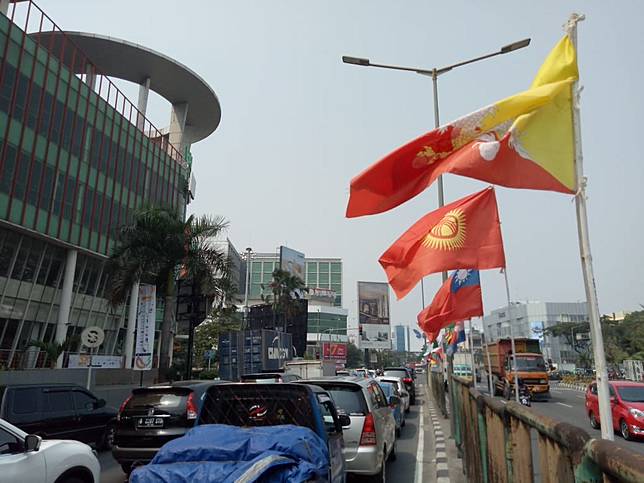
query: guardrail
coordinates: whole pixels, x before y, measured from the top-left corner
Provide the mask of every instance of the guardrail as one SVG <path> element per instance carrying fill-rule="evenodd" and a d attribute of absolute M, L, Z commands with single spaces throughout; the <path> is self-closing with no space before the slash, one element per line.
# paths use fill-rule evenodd
<path fill-rule="evenodd" d="M 540 481 L 545 483 L 576 482 L 644 482 L 644 457 L 609 441 L 593 439 L 581 428 L 543 416 L 513 401 L 503 404 L 500 400 L 482 394 L 473 387 L 469 379 L 453 376 L 454 388 L 453 401 L 455 430 L 454 438 L 463 455 L 464 472 L 470 482 L 527 482 Z M 433 383 L 438 378 L 431 377 Z"/>
<path fill-rule="evenodd" d="M 435 372 L 428 369 L 429 375 L 429 385 L 431 388 L 434 400 L 435 401 L 443 416 L 444 417 L 448 417 L 448 413 L 446 404 L 445 389 L 445 381 L 442 372 Z"/>

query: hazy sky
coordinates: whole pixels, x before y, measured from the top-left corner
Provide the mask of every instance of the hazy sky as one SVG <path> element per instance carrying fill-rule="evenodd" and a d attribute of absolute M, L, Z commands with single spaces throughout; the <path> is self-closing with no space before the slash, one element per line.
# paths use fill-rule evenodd
<path fill-rule="evenodd" d="M 590 232 L 601 312 L 633 310 L 644 304 L 642 249 L 643 245 L 644 167 L 638 131 L 642 121 L 643 1 L 518 2 L 514 1 L 380 1 L 232 0 L 226 1 L 40 0 L 39 4 L 65 29 L 105 34 L 141 44 L 171 56 L 199 73 L 215 89 L 222 107 L 222 122 L 214 135 L 192 147 L 198 194 L 188 211 L 222 215 L 230 219 L 229 237 L 240 251 L 249 245 L 258 251 L 270 251 L 282 243 L 313 256 L 341 257 L 344 262 L 344 302 L 355 325 L 357 280 L 385 281 L 378 257 L 403 231 L 438 204 L 435 186 L 395 210 L 377 216 L 348 220 L 344 216 L 350 179 L 385 154 L 433 127 L 431 79 L 414 74 L 342 65 L 342 54 L 367 57 L 376 62 L 428 67 L 441 66 L 490 52 L 512 41 L 532 37 L 531 47 L 450 72 L 439 79 L 441 121 L 448 121 L 528 87 L 542 60 L 563 34 L 562 25 L 573 10 L 587 15 L 579 30 L 579 62 L 583 87 L 582 125 L 585 172 L 588 177 Z M 558 193 L 497 189 L 513 300 L 580 301 L 585 299 L 579 256 L 574 204 L 570 197 Z M 481 274 L 486 312 L 505 304 L 504 277 L 494 270 Z M 412 323 L 421 307 L 419 288 L 399 302 L 392 299 L 392 323 Z M 449 175 L 444 181 L 447 202 L 484 188 L 481 182 Z M 152 98 L 151 117 L 160 128 L 168 124 L 170 108 L 157 98 Z M 425 280 L 426 300 L 428 304 L 440 283 L 439 273 Z"/>

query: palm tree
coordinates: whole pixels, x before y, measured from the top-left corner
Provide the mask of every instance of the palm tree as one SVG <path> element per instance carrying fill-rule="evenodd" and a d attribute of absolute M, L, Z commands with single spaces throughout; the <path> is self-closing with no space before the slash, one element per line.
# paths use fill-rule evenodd
<path fill-rule="evenodd" d="M 283 324 L 285 329 L 292 318 L 296 316 L 299 310 L 300 306 L 298 302 L 302 297 L 304 293 L 308 293 L 308 289 L 301 278 L 286 271 L 278 268 L 274 270 L 272 275 L 273 279 L 268 286 L 272 295 L 262 295 L 262 300 L 272 305 L 273 312 L 274 316 L 280 313 L 283 317 Z"/>
<path fill-rule="evenodd" d="M 45 360 L 53 370 L 56 366 L 57 361 L 60 355 L 78 342 L 78 338 L 72 338 L 64 341 L 62 344 L 54 341 L 49 342 L 41 341 L 32 341 L 28 343 L 28 346 L 38 347 L 41 351 L 45 352 L 46 357 Z"/>
<path fill-rule="evenodd" d="M 173 328 L 175 324 L 176 294 L 175 282 L 178 276 L 192 279 L 198 284 L 202 294 L 215 295 L 220 291 L 218 279 L 228 277 L 227 257 L 209 242 L 227 227 L 227 222 L 221 217 L 191 216 L 184 222 L 172 209 L 155 206 L 145 206 L 136 212 L 132 223 L 119 228 L 118 243 L 111 256 L 109 264 L 112 278 L 109 297 L 112 305 L 119 305 L 125 302 L 130 291 L 137 282 L 155 284 L 159 293 L 163 294 L 165 305 L 164 316 L 161 328 L 161 352 L 159 356 L 159 367 L 163 372 L 169 368 Z"/>

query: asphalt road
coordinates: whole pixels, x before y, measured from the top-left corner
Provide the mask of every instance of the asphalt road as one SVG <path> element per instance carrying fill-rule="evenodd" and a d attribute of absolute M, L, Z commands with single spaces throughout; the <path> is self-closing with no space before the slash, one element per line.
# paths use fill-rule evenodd
<path fill-rule="evenodd" d="M 565 388 L 558 388 L 556 383 L 551 385 L 551 399 L 548 401 L 532 401 L 532 409 L 541 414 L 579 427 L 586 431 L 592 437 L 597 438 L 601 438 L 601 431 L 593 429 L 589 423 L 585 408 L 585 393 L 581 391 Z M 637 441 L 625 441 L 617 432 L 614 439 L 615 443 L 636 452 L 644 454 L 644 440 Z M 477 388 L 482 392 L 487 393 L 487 386 L 483 387 L 480 383 Z"/>
<path fill-rule="evenodd" d="M 386 472 L 386 480 L 398 483 L 413 483 L 420 480 L 416 480 L 416 472 L 420 470 L 417 464 L 418 457 L 419 423 L 422 416 L 427 386 L 423 384 L 424 375 L 420 375 L 417 379 L 417 404 L 411 407 L 410 412 L 406 416 L 406 424 L 397 440 L 396 460 L 387 463 Z M 101 483 L 124 483 L 125 476 L 120 467 L 112 457 L 110 452 L 102 452 L 99 456 L 101 467 Z M 431 455 L 432 436 L 431 425 L 426 418 L 423 422 L 423 446 L 420 456 L 423 474 L 422 481 L 432 481 L 434 468 L 428 463 L 432 458 L 424 455 Z M 348 482 L 352 483 L 362 481 L 362 479 L 349 477 Z"/>
<path fill-rule="evenodd" d="M 558 388 L 553 384 L 551 391 L 552 396 L 550 401 L 544 402 L 532 402 L 532 408 L 536 411 L 551 418 L 569 423 L 582 428 L 592 437 L 597 438 L 601 438 L 601 431 L 593 429 L 590 425 L 585 410 L 585 393 L 583 392 L 564 388 Z M 615 434 L 615 443 L 636 452 L 644 454 L 644 440 L 636 441 L 625 441 L 619 434 Z"/>

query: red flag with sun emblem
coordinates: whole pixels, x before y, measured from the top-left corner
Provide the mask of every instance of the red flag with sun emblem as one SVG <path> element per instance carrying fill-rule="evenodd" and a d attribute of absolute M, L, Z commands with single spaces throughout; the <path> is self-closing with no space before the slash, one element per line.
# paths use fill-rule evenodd
<path fill-rule="evenodd" d="M 495 192 L 492 187 L 479 192 L 456 201 L 426 215 L 418 221 L 406 232 L 380 257 L 379 261 L 387 274 L 389 282 L 399 300 L 413 289 L 423 276 L 452 269 L 488 269 L 506 266 Z"/>

